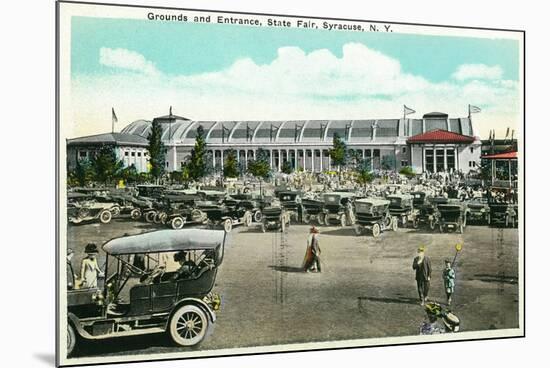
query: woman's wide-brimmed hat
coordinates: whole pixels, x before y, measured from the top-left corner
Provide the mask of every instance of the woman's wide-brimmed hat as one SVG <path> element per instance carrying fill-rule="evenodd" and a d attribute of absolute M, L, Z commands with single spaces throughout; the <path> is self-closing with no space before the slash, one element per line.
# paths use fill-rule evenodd
<path fill-rule="evenodd" d="M 319 233 L 319 230 L 314 226 L 313 225 L 310 229 L 310 232 L 313 233 Z"/>
<path fill-rule="evenodd" d="M 94 254 L 99 253 L 99 252 L 95 243 L 88 243 L 85 248 L 85 253 L 90 254 Z"/>

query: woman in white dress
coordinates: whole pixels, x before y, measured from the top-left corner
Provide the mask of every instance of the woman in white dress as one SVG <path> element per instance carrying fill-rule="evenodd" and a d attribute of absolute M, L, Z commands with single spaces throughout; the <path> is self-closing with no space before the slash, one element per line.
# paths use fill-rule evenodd
<path fill-rule="evenodd" d="M 88 243 L 85 249 L 86 254 L 87 252 L 87 257 L 82 260 L 81 267 L 81 272 L 82 288 L 98 288 L 97 277 L 103 277 L 103 273 L 99 267 L 97 261 L 97 257 L 98 251 L 97 246 L 93 243 Z"/>

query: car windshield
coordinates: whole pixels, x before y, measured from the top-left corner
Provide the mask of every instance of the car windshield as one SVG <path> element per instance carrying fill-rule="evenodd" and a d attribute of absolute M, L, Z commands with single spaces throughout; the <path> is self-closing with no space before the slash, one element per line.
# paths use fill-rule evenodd
<path fill-rule="evenodd" d="M 325 203 L 330 204 L 338 204 L 340 199 L 340 196 L 336 195 L 328 195 L 328 194 L 324 196 L 324 199 Z"/>

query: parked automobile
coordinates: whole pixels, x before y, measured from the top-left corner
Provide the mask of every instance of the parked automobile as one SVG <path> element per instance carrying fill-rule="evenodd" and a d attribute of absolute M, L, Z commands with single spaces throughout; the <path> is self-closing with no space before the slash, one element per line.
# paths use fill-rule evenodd
<path fill-rule="evenodd" d="M 417 217 L 418 215 L 418 210 L 415 209 L 413 205 L 414 199 L 413 195 L 409 194 L 396 194 L 385 197 L 390 201 L 389 210 L 391 215 L 396 217 L 399 223 L 402 227 L 406 227 L 410 223 L 414 229 L 418 227 Z"/>
<path fill-rule="evenodd" d="M 490 208 L 487 199 L 482 197 L 474 198 L 467 203 L 467 206 L 469 210 L 467 214 L 467 222 L 471 223 L 475 222 L 488 223 L 490 212 Z"/>
<path fill-rule="evenodd" d="M 197 208 L 199 210 L 205 215 L 207 224 L 213 227 L 223 226 L 225 232 L 231 232 L 233 226 L 240 225 L 249 226 L 252 221 L 252 213 L 244 208 L 229 206 L 222 201 L 200 201 L 196 202 Z"/>
<path fill-rule="evenodd" d="M 321 199 L 306 198 L 302 198 L 302 209 L 303 207 L 302 216 L 302 222 L 307 223 L 315 219 L 319 225 L 324 225 L 324 203 Z"/>
<path fill-rule="evenodd" d="M 458 232 L 463 233 L 465 228 L 467 224 L 467 210 L 465 205 L 457 200 L 450 200 L 445 203 L 438 204 L 436 212 L 436 222 L 439 227 L 439 231 L 442 232 L 445 230 L 454 230 Z"/>
<path fill-rule="evenodd" d="M 97 220 L 105 225 L 110 222 L 113 216 L 114 209 L 119 207 L 113 202 L 99 202 L 86 194 L 78 193 L 68 193 L 67 204 L 67 211 L 68 221 L 73 224 L 78 224 L 84 222 L 93 221 Z"/>
<path fill-rule="evenodd" d="M 430 230 L 435 230 L 437 224 L 436 213 L 436 209 L 439 204 L 447 203 L 448 199 L 443 197 L 427 197 L 426 193 L 418 192 L 411 193 L 414 197 L 413 206 L 418 209 L 417 220 L 417 226 L 423 225 L 428 226 Z M 422 199 L 422 204 L 419 203 Z"/>
<path fill-rule="evenodd" d="M 262 232 L 266 232 L 267 230 L 280 229 L 283 233 L 286 227 L 290 225 L 290 217 L 279 203 L 275 201 L 271 206 L 265 207 L 262 211 L 262 218 L 260 226 Z"/>
<path fill-rule="evenodd" d="M 517 204 L 493 202 L 489 202 L 489 207 L 490 209 L 488 219 L 488 224 L 491 226 L 499 224 L 502 224 L 506 227 L 513 227 L 517 226 L 518 210 Z"/>
<path fill-rule="evenodd" d="M 302 204 L 302 192 L 298 191 L 279 191 L 277 196 L 282 206 L 289 216 L 291 221 L 297 222 L 301 222 L 302 218 L 303 211 Z"/>
<path fill-rule="evenodd" d="M 332 220 L 337 220 L 341 226 L 352 225 L 355 223 L 354 202 L 356 195 L 351 192 L 332 192 L 328 193 L 323 193 L 322 198 L 324 203 L 322 216 L 324 224 L 328 226 Z"/>
<path fill-rule="evenodd" d="M 386 199 L 373 198 L 357 199 L 355 203 L 356 219 L 354 228 L 356 235 L 361 235 L 365 230 L 369 230 L 374 237 L 378 237 L 382 231 L 392 230 L 397 232 L 398 226 L 398 221 L 396 217 L 391 216 L 389 208 L 390 201 Z"/>
<path fill-rule="evenodd" d="M 105 280 L 99 288 L 67 290 L 68 315 L 67 326 L 67 348 L 68 356 L 72 353 L 79 339 L 92 340 L 166 332 L 175 344 L 182 346 L 195 346 L 204 339 L 210 327 L 216 320 L 215 312 L 220 306 L 220 297 L 212 292 L 218 269 L 222 262 L 224 254 L 225 233 L 221 231 L 194 229 L 186 229 L 178 231 L 163 230 L 113 239 L 103 244 L 103 249 L 107 255 L 105 263 Z M 176 253 L 187 259 L 183 264 L 186 272 L 166 272 L 161 261 L 161 256 Z M 141 267 L 130 261 L 136 257 L 142 257 L 147 260 Z M 123 295 L 128 295 L 128 301 L 124 300 Z"/>

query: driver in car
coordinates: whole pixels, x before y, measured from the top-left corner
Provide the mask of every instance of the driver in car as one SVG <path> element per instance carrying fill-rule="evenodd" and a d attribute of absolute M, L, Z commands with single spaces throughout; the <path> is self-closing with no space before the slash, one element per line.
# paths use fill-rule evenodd
<path fill-rule="evenodd" d="M 192 274 L 196 266 L 194 262 L 186 259 L 187 257 L 187 252 L 181 251 L 173 255 L 174 261 L 179 263 L 180 267 L 175 273 L 172 277 L 172 280 L 175 281 L 181 279 L 185 279 L 191 277 Z"/>

